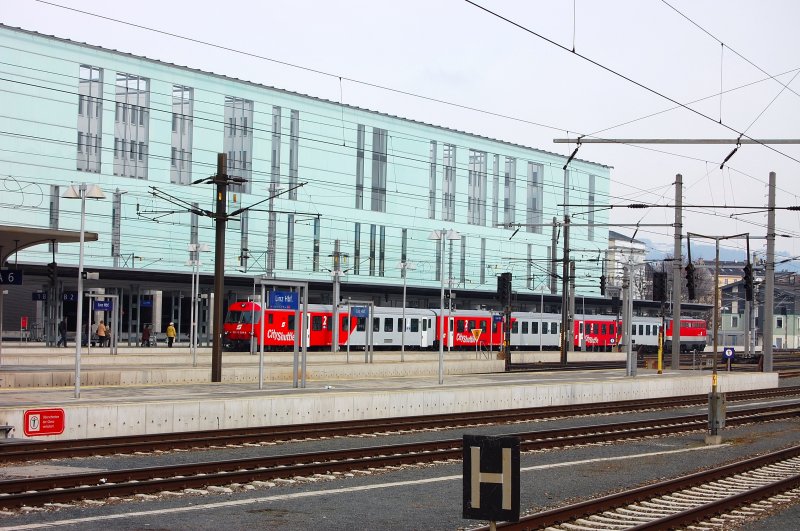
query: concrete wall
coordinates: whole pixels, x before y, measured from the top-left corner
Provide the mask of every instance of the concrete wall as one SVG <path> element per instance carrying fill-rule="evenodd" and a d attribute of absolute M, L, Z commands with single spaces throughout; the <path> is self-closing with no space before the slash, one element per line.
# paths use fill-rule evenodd
<path fill-rule="evenodd" d="M 66 419 L 66 428 L 63 434 L 49 438 L 64 439 L 274 425 L 420 415 L 473 411 L 535 407 L 704 394 L 710 391 L 710 376 L 679 373 L 660 375 L 651 373 L 633 378 L 620 377 L 602 380 L 576 381 L 553 379 L 545 383 L 522 382 L 518 380 L 462 386 L 377 391 L 373 390 L 350 391 L 333 389 L 295 390 L 288 393 L 224 398 L 185 398 L 186 394 L 169 401 L 144 398 L 136 400 L 116 400 L 108 404 L 62 404 Z M 719 388 L 721 392 L 778 387 L 778 373 L 721 373 L 719 377 Z M 17 427 L 13 436 L 23 438 L 22 422 L 25 410 L 34 407 L 21 405 L 0 408 L 0 423 Z"/>

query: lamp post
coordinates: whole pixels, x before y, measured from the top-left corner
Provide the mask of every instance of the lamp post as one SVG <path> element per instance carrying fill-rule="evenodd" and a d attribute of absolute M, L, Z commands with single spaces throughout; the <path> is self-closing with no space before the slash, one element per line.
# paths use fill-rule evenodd
<path fill-rule="evenodd" d="M 456 240 L 461 238 L 461 234 L 453 230 L 434 230 L 427 239 L 439 241 L 441 258 L 440 263 L 440 278 L 441 282 L 440 293 L 440 313 L 439 320 L 440 324 L 439 353 L 439 365 L 438 369 L 439 381 L 439 385 L 443 384 L 444 374 L 444 356 L 443 343 L 447 333 L 444 308 L 444 290 L 445 262 L 446 240 Z"/>
<path fill-rule="evenodd" d="M 84 246 L 85 220 L 85 200 L 87 197 L 97 199 L 104 199 L 105 196 L 99 186 L 82 183 L 79 185 L 70 185 L 62 197 L 69 199 L 81 199 L 81 211 L 79 241 L 79 259 L 77 285 L 77 308 L 76 331 L 75 340 L 76 344 L 75 363 L 75 383 L 74 398 L 80 398 L 80 369 L 82 341 L 83 284 Z"/>
<path fill-rule="evenodd" d="M 402 314 L 401 343 L 401 362 L 404 362 L 405 332 L 407 328 L 405 315 L 406 301 L 407 273 L 410 270 L 415 270 L 416 268 L 415 264 L 405 259 L 398 263 L 397 267 L 401 270 L 401 274 L 403 278 Z"/>
<path fill-rule="evenodd" d="M 200 252 L 207 252 L 211 250 L 207 244 L 199 243 L 190 243 L 186 246 L 190 254 L 190 260 L 185 263 L 192 267 L 191 285 L 190 328 L 190 332 L 189 336 L 190 342 L 190 352 L 192 353 L 193 367 L 197 367 L 197 344 L 199 313 L 199 308 L 196 306 L 199 299 L 199 268 L 202 264 L 199 259 Z"/>

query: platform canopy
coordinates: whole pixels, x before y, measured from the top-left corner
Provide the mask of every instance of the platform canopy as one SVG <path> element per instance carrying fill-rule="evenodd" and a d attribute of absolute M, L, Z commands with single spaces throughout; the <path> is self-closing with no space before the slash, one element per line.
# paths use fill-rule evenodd
<path fill-rule="evenodd" d="M 23 227 L 15 226 L 0 225 L 0 266 L 4 265 L 9 257 L 14 253 L 33 246 L 52 242 L 61 243 L 76 243 L 80 241 L 80 232 L 56 229 Z M 84 231 L 84 241 L 98 241 L 98 233 Z"/>

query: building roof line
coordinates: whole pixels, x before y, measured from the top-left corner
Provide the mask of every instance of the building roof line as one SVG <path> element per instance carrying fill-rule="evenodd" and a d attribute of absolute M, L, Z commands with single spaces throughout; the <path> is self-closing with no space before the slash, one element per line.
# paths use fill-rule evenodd
<path fill-rule="evenodd" d="M 222 74 L 151 58 L 87 43 L 16 27 L 0 23 L 0 29 L 12 31 L 42 38 L 54 40 L 80 47 L 89 48 L 94 50 L 179 69 L 198 74 L 210 76 L 232 82 L 244 84 L 253 87 L 282 93 L 293 96 L 310 99 L 350 109 L 357 111 L 400 120 L 453 133 L 465 135 L 484 140 L 533 151 L 566 160 L 567 156 L 556 153 L 504 140 L 484 136 L 439 125 L 433 124 L 352 105 L 275 87 L 255 82 L 232 77 Z M 612 170 L 612 166 L 576 158 L 572 160 Z"/>

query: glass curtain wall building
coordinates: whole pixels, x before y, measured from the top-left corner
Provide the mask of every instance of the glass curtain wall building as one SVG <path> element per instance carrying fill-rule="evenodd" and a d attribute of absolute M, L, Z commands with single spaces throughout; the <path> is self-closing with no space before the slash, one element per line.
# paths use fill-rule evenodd
<path fill-rule="evenodd" d="M 511 271 L 518 291 L 539 292 L 548 288 L 550 257 L 561 258 L 560 246 L 552 256 L 552 218 L 563 219 L 565 157 L 551 152 L 393 116 L 202 71 L 0 25 L 0 42 L 6 70 L 0 85 L 5 110 L 0 118 L 3 135 L 0 179 L 4 180 L 0 224 L 78 230 L 80 205 L 57 199 L 69 183 L 96 183 L 106 191 L 109 200 L 87 202 L 86 230 L 99 233 L 99 241 L 86 243 L 86 267 L 147 269 L 156 272 L 189 273 L 187 243 L 214 243 L 212 220 L 153 196 L 153 190 L 206 210 L 213 209 L 211 186 L 191 183 L 216 173 L 217 153 L 227 153 L 227 173 L 247 180 L 231 190 L 228 200 L 230 210 L 263 201 L 259 207 L 227 224 L 226 276 L 265 275 L 330 283 L 335 241 L 339 241 L 345 283 L 364 286 L 402 285 L 402 270 L 396 265 L 405 258 L 417 266 L 407 279 L 409 287 L 438 289 L 442 274 L 453 288 L 494 293 L 499 272 Z M 573 209 L 570 239 L 579 263 L 579 292 L 597 294 L 601 265 L 589 261 L 608 247 L 607 215 L 591 205 L 608 201 L 610 166 L 574 159 L 569 168 L 569 203 L 588 207 Z M 54 259 L 46 244 L 19 253 L 20 263 L 47 264 Z M 77 245 L 59 245 L 55 249 L 58 264 L 78 264 Z M 457 230 L 461 239 L 448 240 L 443 263 L 438 240 L 428 239 L 433 230 Z M 205 259 L 201 268 L 207 273 L 213 272 L 213 259 Z"/>

